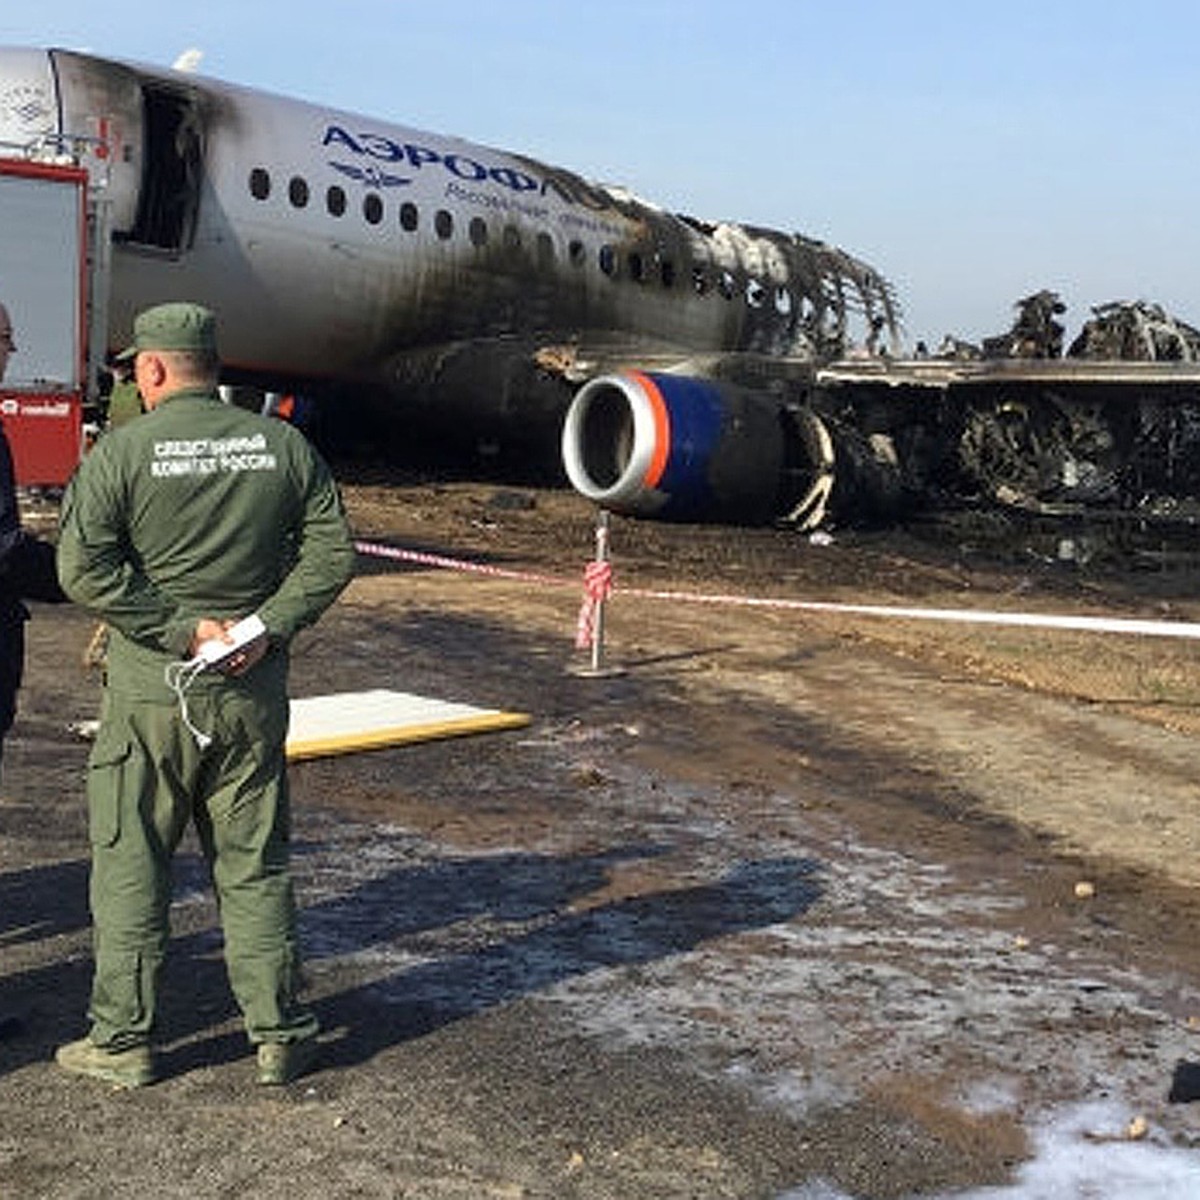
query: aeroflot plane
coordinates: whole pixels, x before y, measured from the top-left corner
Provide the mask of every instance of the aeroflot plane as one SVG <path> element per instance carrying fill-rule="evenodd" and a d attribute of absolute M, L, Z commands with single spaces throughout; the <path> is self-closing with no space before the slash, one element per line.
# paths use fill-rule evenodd
<path fill-rule="evenodd" d="M 839 357 L 850 343 L 895 339 L 897 314 L 891 288 L 873 269 L 839 250 L 802 236 L 672 215 L 627 193 L 518 155 L 205 78 L 67 51 L 0 48 L 0 142 L 9 154 L 51 145 L 81 158 L 106 204 L 112 239 L 109 346 L 124 344 L 138 308 L 172 298 L 202 301 L 218 312 L 222 355 L 231 380 L 332 396 L 371 389 L 395 397 L 394 427 L 431 413 L 484 439 L 554 421 L 567 473 L 581 491 L 616 511 L 761 519 L 814 504 L 829 434 L 798 399 L 813 363 Z"/>

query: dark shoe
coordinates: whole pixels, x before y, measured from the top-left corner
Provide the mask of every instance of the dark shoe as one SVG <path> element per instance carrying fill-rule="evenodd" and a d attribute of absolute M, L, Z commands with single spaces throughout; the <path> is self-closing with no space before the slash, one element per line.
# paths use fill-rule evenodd
<path fill-rule="evenodd" d="M 317 1042 L 312 1037 L 304 1040 L 290 1043 L 260 1043 L 257 1050 L 258 1083 L 265 1085 L 283 1085 L 305 1073 L 314 1065 L 317 1055 Z"/>
<path fill-rule="evenodd" d="M 146 1046 L 136 1046 L 126 1050 L 113 1052 L 97 1046 L 87 1038 L 58 1047 L 55 1058 L 58 1065 L 68 1071 L 99 1079 L 121 1088 L 134 1088 L 153 1083 L 154 1069 L 150 1048 Z"/>

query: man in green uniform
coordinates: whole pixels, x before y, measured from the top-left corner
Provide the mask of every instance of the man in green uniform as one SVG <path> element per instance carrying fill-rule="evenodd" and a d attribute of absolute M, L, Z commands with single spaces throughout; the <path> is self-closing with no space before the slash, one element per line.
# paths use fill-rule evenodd
<path fill-rule="evenodd" d="M 310 1066 L 315 1052 L 316 1017 L 297 1000 L 299 966 L 293 896 L 287 858 L 289 814 L 285 755 L 288 647 L 294 632 L 316 620 L 353 575 L 354 551 L 338 494 L 328 470 L 303 436 L 288 425 L 220 402 L 215 391 L 219 366 L 212 313 L 196 304 L 172 303 L 149 309 L 136 318 L 130 355 L 148 415 L 102 437 L 81 463 L 63 498 L 57 568 L 65 592 L 109 624 L 111 635 L 100 729 L 89 760 L 88 785 L 95 961 L 88 1037 L 58 1049 L 61 1067 L 123 1086 L 139 1086 L 155 1077 L 151 1049 L 160 969 L 168 938 L 169 862 L 189 821 L 194 822 L 219 900 L 229 978 L 257 1056 L 260 1083 L 285 1083 Z M 228 628 L 255 613 L 266 630 L 216 666 L 201 667 L 197 656 L 212 639 L 229 644 Z"/>
<path fill-rule="evenodd" d="M 106 417 L 106 428 L 115 429 L 142 413 L 143 409 L 141 396 L 133 376 L 132 364 L 127 359 L 113 363 L 112 376 L 112 386 L 109 394 Z"/>

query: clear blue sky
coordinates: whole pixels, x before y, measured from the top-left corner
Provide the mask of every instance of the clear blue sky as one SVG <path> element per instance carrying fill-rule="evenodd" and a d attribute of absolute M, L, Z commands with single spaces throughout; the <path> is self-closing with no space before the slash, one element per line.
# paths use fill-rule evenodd
<path fill-rule="evenodd" d="M 1094 303 L 1147 297 L 1200 327 L 1200 5 L 1194 0 L 1149 0 L 1116 6 L 1096 0 L 740 0 L 606 0 L 597 4 L 542 0 L 418 0 L 164 3 L 156 0 L 44 0 L 0 15 L 0 43 L 68 46 L 167 66 L 188 47 L 203 50 L 201 72 L 540 157 L 594 179 L 625 184 L 655 203 L 704 218 L 739 220 L 818 236 L 867 260 L 895 282 L 905 309 L 907 338 L 936 342 L 946 331 L 974 339 L 1008 328 L 1015 299 L 1046 286 L 1062 293 L 1073 333 Z"/>

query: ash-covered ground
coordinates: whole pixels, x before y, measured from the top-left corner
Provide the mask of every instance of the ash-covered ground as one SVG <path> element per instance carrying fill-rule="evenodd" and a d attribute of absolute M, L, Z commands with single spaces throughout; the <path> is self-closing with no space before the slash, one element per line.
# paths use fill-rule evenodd
<path fill-rule="evenodd" d="M 617 590 L 606 611 L 605 676 L 579 675 L 572 645 L 594 514 L 572 495 L 467 485 L 347 486 L 355 531 L 371 542 L 503 568 L 516 578 L 370 555 L 342 601 L 296 644 L 296 696 L 383 687 L 531 714 L 527 728 L 295 764 L 295 867 L 310 988 L 325 1027 L 322 1067 L 285 1090 L 258 1089 L 223 974 L 217 917 L 194 843 L 180 856 L 157 1085 L 127 1094 L 58 1073 L 52 1048 L 82 1032 L 90 968 L 82 775 L 88 746 L 70 727 L 95 715 L 98 683 L 79 663 L 94 623 L 78 609 L 38 606 L 30 627 L 28 682 L 0 788 L 0 1010 L 21 1024 L 0 1046 L 0 1197 L 502 1197 L 1176 1197 L 1200 1191 L 1200 962 L 1194 940 L 1200 844 L 1200 642 L 959 625 L 648 596 L 656 592 L 1200 620 L 1188 570 L 1121 572 L 1035 556 L 983 557 L 964 541 L 934 546 L 903 532 L 838 536 L 823 546 L 779 532 L 613 524 Z"/>

